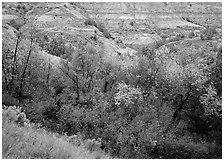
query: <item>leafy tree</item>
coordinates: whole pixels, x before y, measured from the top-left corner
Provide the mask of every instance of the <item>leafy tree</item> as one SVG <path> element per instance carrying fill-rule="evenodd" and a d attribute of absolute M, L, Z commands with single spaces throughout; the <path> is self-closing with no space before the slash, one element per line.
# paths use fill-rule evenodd
<path fill-rule="evenodd" d="M 119 82 L 117 89 L 118 87 L 118 93 L 116 93 L 115 98 L 115 104 L 118 105 L 122 104 L 123 102 L 127 107 L 127 105 L 135 103 L 134 102 L 134 100 L 143 99 L 141 95 L 142 95 L 141 90 L 139 89 L 132 88 L 127 85 L 123 82 L 121 82 L 120 84 Z"/>
<path fill-rule="evenodd" d="M 212 84 L 207 87 L 209 88 L 206 88 L 206 93 L 200 96 L 200 100 L 204 107 L 205 111 L 205 115 L 213 115 L 217 117 L 221 118 L 222 114 L 221 102 L 221 98 L 217 96 L 217 94 L 216 89 L 215 89 L 213 84 Z"/>
<path fill-rule="evenodd" d="M 199 100 L 199 97 L 203 92 L 205 88 L 205 84 L 209 81 L 211 72 L 210 67 L 211 65 L 206 57 L 211 57 L 210 55 L 204 52 L 204 50 L 199 51 L 194 49 L 194 47 L 186 47 L 177 53 L 181 54 L 176 56 L 176 52 L 172 53 L 172 48 L 164 46 L 157 51 L 155 59 L 156 65 L 158 72 L 156 79 L 156 91 L 161 100 L 172 104 L 169 104 L 174 107 L 174 112 L 169 126 L 168 126 L 166 131 L 169 131 L 173 125 L 177 125 L 181 119 L 180 115 L 183 109 L 188 109 L 195 108 L 195 105 L 190 105 L 189 103 L 192 98 L 196 98 L 196 100 Z"/>

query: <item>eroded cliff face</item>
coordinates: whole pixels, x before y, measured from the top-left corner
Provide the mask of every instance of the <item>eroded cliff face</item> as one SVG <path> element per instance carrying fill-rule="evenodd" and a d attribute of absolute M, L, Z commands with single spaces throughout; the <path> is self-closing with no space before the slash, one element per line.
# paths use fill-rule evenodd
<path fill-rule="evenodd" d="M 16 20 L 16 23 L 26 21 L 26 23 L 19 30 L 23 32 L 29 31 L 30 26 L 35 26 L 41 34 L 53 39 L 56 35 L 60 35 L 64 40 L 75 48 L 77 48 L 80 41 L 88 41 L 99 50 L 105 52 L 105 60 L 109 60 L 108 56 L 112 61 L 112 57 L 118 61 L 120 55 L 126 56 L 131 54 L 130 62 L 135 62 L 130 64 L 136 64 L 136 58 L 137 52 L 136 50 L 144 46 L 151 45 L 157 42 L 162 41 L 169 42 L 177 38 L 174 36 L 181 35 L 186 37 L 190 32 L 194 32 L 194 38 L 199 38 L 201 30 L 208 26 L 215 26 L 221 29 L 222 3 L 183 3 L 141 2 L 94 2 L 90 3 L 73 2 L 69 3 L 26 3 L 19 5 L 23 7 L 24 5 L 27 11 L 24 15 L 24 20 L 18 13 L 18 3 L 9 3 L 3 4 L 2 19 L 3 17 L 3 24 L 8 23 L 12 20 Z M 104 25 L 114 39 L 108 40 L 100 30 L 96 26 L 90 25 L 85 25 L 85 22 L 88 18 L 89 17 Z"/>
<path fill-rule="evenodd" d="M 175 35 L 180 34 L 188 35 L 190 31 L 199 31 L 209 26 L 215 26 L 221 28 L 222 21 L 221 20 L 222 11 L 222 7 L 221 3 L 202 3 L 182 2 L 178 3 L 174 2 L 165 3 L 151 2 L 136 2 L 138 3 L 130 2 L 113 2 L 109 3 L 101 2 L 96 3 L 78 3 L 78 6 L 82 7 L 86 11 L 90 17 L 95 19 L 99 21 L 104 24 L 112 35 L 120 40 L 125 44 L 131 47 L 136 48 L 136 46 L 142 46 L 153 43 L 157 41 L 161 40 L 161 35 L 164 35 L 165 30 L 169 30 L 168 32 L 172 32 L 171 30 L 175 30 L 175 34 L 169 34 L 167 37 Z"/>
<path fill-rule="evenodd" d="M 205 26 L 206 25 L 211 25 L 212 22 L 217 21 L 216 25 L 221 25 L 221 17 L 222 7 L 221 3 L 206 3 L 178 2 L 170 2 L 166 3 L 158 2 L 136 2 L 138 3 L 130 2 L 116 2 L 110 3 L 101 2 L 97 3 L 79 3 L 79 5 L 83 7 L 89 14 L 92 17 L 105 20 L 109 22 L 112 21 L 117 21 L 117 22 L 121 21 L 130 20 L 128 21 L 134 20 L 138 22 L 149 20 L 155 21 L 154 24 L 161 20 L 168 19 L 178 19 L 183 17 L 187 17 L 194 20 L 197 24 Z M 115 27 L 117 26 L 112 26 Z"/>

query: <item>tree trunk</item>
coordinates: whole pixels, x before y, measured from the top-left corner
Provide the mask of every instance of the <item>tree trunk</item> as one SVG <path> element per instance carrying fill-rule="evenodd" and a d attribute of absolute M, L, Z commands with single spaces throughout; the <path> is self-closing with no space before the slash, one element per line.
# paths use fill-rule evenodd
<path fill-rule="evenodd" d="M 32 51 L 32 47 L 33 39 L 31 36 L 31 40 L 30 49 L 26 60 L 25 67 L 21 76 L 21 79 L 19 89 L 19 95 L 18 98 L 20 102 L 21 100 L 22 93 L 24 80 L 25 76 L 26 70 L 27 69 L 30 58 L 30 57 Z"/>
<path fill-rule="evenodd" d="M 10 84 L 14 81 L 15 75 L 15 70 L 16 66 L 15 68 L 16 64 L 16 62 L 17 58 L 16 60 L 17 56 L 17 52 L 20 38 L 20 34 L 17 38 L 15 49 L 14 53 L 13 60 L 12 75 L 12 78 L 9 84 Z"/>
<path fill-rule="evenodd" d="M 80 96 L 79 89 L 80 91 L 79 87 L 78 83 L 79 83 L 78 77 L 75 72 L 72 76 L 69 71 L 70 71 L 68 63 L 63 65 L 64 67 L 65 68 L 67 67 L 67 69 L 65 69 L 61 68 L 60 68 L 63 73 L 67 76 L 69 77 L 67 78 L 70 78 L 74 83 L 76 87 L 76 88 L 75 91 L 76 89 L 77 98 L 75 98 L 79 101 Z"/>
<path fill-rule="evenodd" d="M 181 101 L 180 105 L 179 106 L 175 111 L 172 117 L 171 121 L 164 132 L 162 133 L 166 133 L 170 131 L 173 127 L 174 125 L 176 127 L 178 125 L 179 121 L 178 116 L 179 118 L 179 113 L 180 113 L 183 107 L 185 101 Z M 182 96 L 181 97 L 182 99 Z"/>
<path fill-rule="evenodd" d="M 191 85 L 189 83 L 189 88 L 185 96 L 185 98 L 183 98 L 183 95 L 180 95 L 180 102 L 177 109 L 175 111 L 173 115 L 170 123 L 166 129 L 163 133 L 165 133 L 169 132 L 172 128 L 177 126 L 178 125 L 180 120 L 179 115 L 181 111 L 182 110 L 184 105 L 189 98 L 190 97 L 190 93 L 192 89 Z"/>

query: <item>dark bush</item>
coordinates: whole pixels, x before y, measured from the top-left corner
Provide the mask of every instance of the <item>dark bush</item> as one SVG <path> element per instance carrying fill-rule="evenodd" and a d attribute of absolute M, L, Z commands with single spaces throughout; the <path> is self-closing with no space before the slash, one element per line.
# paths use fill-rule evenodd
<path fill-rule="evenodd" d="M 87 18 L 84 23 L 86 26 L 89 25 L 91 25 L 97 27 L 97 25 L 96 21 L 92 20 L 94 19 L 88 18 Z"/>
<path fill-rule="evenodd" d="M 134 22 L 131 21 L 130 24 L 132 26 L 134 26 Z"/>
<path fill-rule="evenodd" d="M 21 9 L 21 6 L 19 5 L 18 4 L 16 8 L 18 9 Z"/>

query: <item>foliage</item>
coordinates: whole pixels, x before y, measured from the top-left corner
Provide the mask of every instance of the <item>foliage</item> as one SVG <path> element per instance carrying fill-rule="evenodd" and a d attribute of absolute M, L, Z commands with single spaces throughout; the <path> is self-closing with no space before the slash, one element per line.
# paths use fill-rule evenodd
<path fill-rule="evenodd" d="M 117 88 L 118 90 L 118 91 L 115 95 L 114 100 L 115 98 L 115 105 L 119 105 L 123 103 L 127 106 L 131 104 L 135 104 L 133 103 L 139 100 L 140 100 L 144 99 L 142 98 L 142 94 L 140 89 L 136 89 L 129 86 L 123 82 L 122 82 L 120 83 L 119 83 Z"/>
<path fill-rule="evenodd" d="M 3 42 L 2 51 L 2 74 L 3 72 L 2 77 L 3 87 L 4 89 L 7 88 L 8 85 L 10 81 L 14 78 L 18 76 L 18 73 L 16 72 L 13 73 L 13 67 L 14 69 L 17 65 L 17 63 L 18 62 L 14 61 L 14 54 L 12 50 L 13 49 L 9 49 Z"/>
<path fill-rule="evenodd" d="M 191 106 L 189 103 L 189 101 L 193 96 L 198 100 L 200 95 L 205 88 L 205 84 L 209 81 L 211 72 L 211 65 L 208 58 L 213 57 L 202 50 L 201 54 L 197 52 L 192 45 L 179 50 L 174 48 L 174 49 L 164 46 L 160 48 L 157 52 L 154 60 L 156 64 L 158 73 L 156 77 L 156 89 L 158 94 L 160 98 L 172 104 L 176 110 L 173 116 L 173 121 L 177 117 L 178 113 L 183 109 L 187 107 L 190 109 L 192 106 L 193 109 L 195 105 Z M 175 55 L 177 51 L 180 55 Z M 173 49 L 176 52 L 172 52 Z"/>
<path fill-rule="evenodd" d="M 207 87 L 209 88 L 206 88 L 206 93 L 201 96 L 200 99 L 201 103 L 203 104 L 205 111 L 205 115 L 213 115 L 221 118 L 222 116 L 222 112 L 221 97 L 220 99 L 217 95 L 217 93 L 215 89 L 213 84 L 212 84 Z"/>

